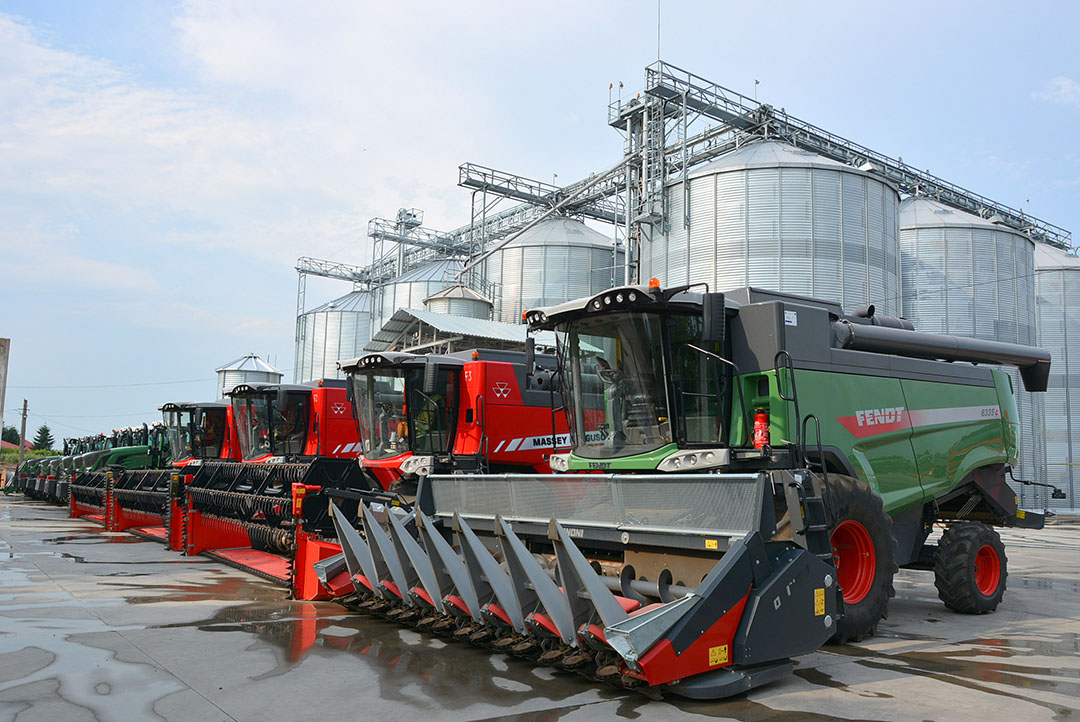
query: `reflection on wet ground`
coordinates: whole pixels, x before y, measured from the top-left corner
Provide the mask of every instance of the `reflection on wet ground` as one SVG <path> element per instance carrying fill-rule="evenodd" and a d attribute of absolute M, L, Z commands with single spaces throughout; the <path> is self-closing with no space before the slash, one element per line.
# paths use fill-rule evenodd
<path fill-rule="evenodd" d="M 957 709 L 976 710 L 986 720 L 1063 719 L 1075 714 L 1080 693 L 1080 602 L 1067 593 L 1080 586 L 1080 564 L 1061 532 L 1042 547 L 1024 545 L 1010 553 L 1010 590 L 999 613 L 976 618 L 953 615 L 935 601 L 931 576 L 902 572 L 891 614 L 874 638 L 858 645 L 830 646 L 798 660 L 794 677 L 727 701 L 695 702 L 670 695 L 658 702 L 579 677 L 408 629 L 382 619 L 354 614 L 334 604 L 289 601 L 281 588 L 205 559 L 182 557 L 151 541 L 124 535 L 103 537 L 99 527 L 89 522 L 63 519 L 63 510 L 6 498 L 0 505 L 0 719 L 279 719 L 326 718 L 574 720 L 587 718 L 666 719 L 693 717 L 777 721 L 848 719 L 904 720 L 953 719 Z"/>

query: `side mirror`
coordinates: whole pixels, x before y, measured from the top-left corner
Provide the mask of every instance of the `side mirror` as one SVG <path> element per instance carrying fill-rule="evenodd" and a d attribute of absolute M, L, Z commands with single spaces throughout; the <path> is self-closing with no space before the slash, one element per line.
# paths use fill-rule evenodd
<path fill-rule="evenodd" d="M 203 424 L 204 416 L 204 412 L 202 408 L 196 408 L 193 412 L 193 424 L 197 427 L 201 428 Z"/>
<path fill-rule="evenodd" d="M 531 334 L 527 336 L 525 347 L 525 360 L 526 374 L 530 375 L 534 374 L 536 369 L 535 352 L 535 338 Z"/>
<path fill-rule="evenodd" d="M 702 298 L 703 314 L 702 343 L 706 344 L 715 343 L 724 343 L 726 330 L 726 313 L 725 298 L 723 293 L 705 293 Z"/>
<path fill-rule="evenodd" d="M 279 386 L 276 396 L 276 412 L 282 416 L 286 413 L 287 401 L 287 393 L 285 389 Z"/>
<path fill-rule="evenodd" d="M 345 388 L 346 400 L 348 404 L 352 405 L 354 401 L 354 393 L 353 378 L 351 374 L 347 374 L 346 377 L 346 386 Z"/>

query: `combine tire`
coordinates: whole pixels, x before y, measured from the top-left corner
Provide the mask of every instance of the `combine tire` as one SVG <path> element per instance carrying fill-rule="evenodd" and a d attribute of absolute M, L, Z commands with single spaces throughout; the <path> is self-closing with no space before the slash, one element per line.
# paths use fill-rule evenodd
<path fill-rule="evenodd" d="M 880 619 L 886 616 L 889 598 L 895 595 L 892 578 L 898 568 L 896 564 L 896 543 L 892 533 L 892 520 L 883 510 L 882 500 L 865 484 L 852 477 L 829 475 L 831 497 L 836 517 L 831 534 L 831 541 L 838 582 L 843 593 L 844 614 L 831 641 L 839 643 L 862 640 L 866 636 L 873 634 Z"/>
<path fill-rule="evenodd" d="M 941 599 L 947 608 L 960 613 L 971 614 L 984 614 L 995 610 L 999 604 L 1006 588 L 1007 562 L 1003 544 L 997 531 L 983 523 L 963 523 L 950 526 L 944 533 L 937 547 L 934 560 L 935 585 Z"/>

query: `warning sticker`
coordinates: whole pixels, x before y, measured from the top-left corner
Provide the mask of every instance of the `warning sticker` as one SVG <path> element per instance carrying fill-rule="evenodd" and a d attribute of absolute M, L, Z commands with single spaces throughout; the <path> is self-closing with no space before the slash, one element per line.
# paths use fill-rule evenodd
<path fill-rule="evenodd" d="M 825 588 L 816 588 L 814 591 L 814 612 L 815 616 L 823 616 L 825 613 Z"/>
<path fill-rule="evenodd" d="M 715 666 L 729 663 L 729 645 L 721 645 L 723 646 L 711 647 L 709 650 L 709 666 Z"/>
<path fill-rule="evenodd" d="M 705 549 L 710 550 L 718 550 L 718 540 L 714 539 L 705 539 Z"/>

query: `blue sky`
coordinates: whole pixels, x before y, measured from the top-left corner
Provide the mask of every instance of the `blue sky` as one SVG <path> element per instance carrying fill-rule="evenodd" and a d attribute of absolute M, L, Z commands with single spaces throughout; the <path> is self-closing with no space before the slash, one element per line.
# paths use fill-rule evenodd
<path fill-rule="evenodd" d="M 5 423 L 14 424 L 22 397 L 30 401 L 32 429 L 46 420 L 59 438 L 157 419 L 156 407 L 164 401 L 212 397 L 215 367 L 250 351 L 268 357 L 281 369 L 292 369 L 296 281 L 293 263 L 301 254 L 361 264 L 371 257 L 366 222 L 404 206 L 424 208 L 429 227 L 454 228 L 469 219 L 469 192 L 456 187 L 458 164 L 471 162 L 565 183 L 612 164 L 621 154 L 621 138 L 605 124 L 609 82 L 640 90 L 644 66 L 657 57 L 656 2 L 238 2 L 0 2 L 0 303 L 5 311 L 0 335 L 13 338 Z M 1073 231 L 1080 229 L 1080 55 L 1074 46 L 1080 6 L 1074 3 L 905 2 L 728 3 L 664 1 L 660 51 L 665 60 L 751 96 L 757 78 L 760 98 L 806 120 Z M 309 306 L 348 291 L 338 284 L 311 282 Z"/>

